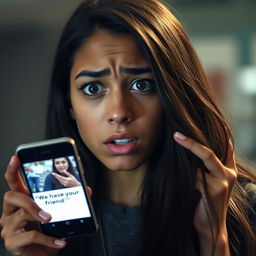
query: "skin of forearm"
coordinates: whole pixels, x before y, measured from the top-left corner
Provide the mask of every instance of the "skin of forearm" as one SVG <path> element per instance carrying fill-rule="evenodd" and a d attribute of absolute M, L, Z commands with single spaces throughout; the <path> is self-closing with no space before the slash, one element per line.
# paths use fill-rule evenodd
<path fill-rule="evenodd" d="M 223 232 L 219 234 L 217 238 L 213 256 L 231 256 L 229 245 L 228 237 L 227 232 Z M 214 245 L 213 242 L 212 238 L 201 237 L 200 239 L 199 237 L 200 249 L 200 256 L 209 256 L 212 251 Z"/>

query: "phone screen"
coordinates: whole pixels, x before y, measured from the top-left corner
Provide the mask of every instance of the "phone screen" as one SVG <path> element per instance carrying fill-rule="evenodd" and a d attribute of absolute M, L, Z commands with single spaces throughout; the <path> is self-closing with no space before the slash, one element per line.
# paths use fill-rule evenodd
<path fill-rule="evenodd" d="M 46 212 L 50 214 L 52 218 L 49 223 L 40 223 L 41 231 L 45 234 L 57 237 L 71 237 L 96 233 L 98 226 L 96 216 L 94 212 L 92 203 L 85 189 L 86 185 L 85 177 L 81 175 L 83 168 L 73 139 L 66 137 L 19 145 L 16 151 L 22 166 L 21 170 L 32 197 L 37 205 Z"/>
<path fill-rule="evenodd" d="M 23 163 L 23 168 L 25 172 L 27 183 L 33 198 L 40 208 L 52 215 L 52 218 L 50 222 L 56 222 L 68 220 L 89 218 L 91 216 L 89 208 L 81 182 L 82 182 L 76 161 L 74 156 L 70 155 L 56 158 L 37 161 L 33 162 Z"/>

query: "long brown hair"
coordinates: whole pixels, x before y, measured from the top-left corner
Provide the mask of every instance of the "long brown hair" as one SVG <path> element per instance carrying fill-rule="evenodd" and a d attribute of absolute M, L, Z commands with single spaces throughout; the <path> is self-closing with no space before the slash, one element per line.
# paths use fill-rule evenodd
<path fill-rule="evenodd" d="M 149 60 L 159 94 L 165 110 L 165 119 L 164 130 L 160 139 L 162 144 L 152 157 L 150 170 L 146 173 L 143 185 L 142 202 L 143 226 L 136 248 L 132 248 L 132 255 L 169 255 L 184 256 L 199 255 L 197 238 L 193 225 L 194 210 L 198 200 L 198 193 L 195 188 L 196 180 L 196 169 L 200 167 L 204 174 L 205 167 L 198 158 L 172 140 L 172 134 L 178 130 L 213 150 L 223 164 L 227 163 L 229 143 L 233 141 L 230 129 L 216 103 L 199 60 L 181 24 L 164 4 L 156 0 L 92 0 L 83 2 L 70 19 L 64 29 L 57 51 L 53 70 L 49 101 L 47 131 L 47 137 L 68 136 L 74 137 L 78 143 L 79 149 L 86 166 L 87 174 L 92 181 L 92 187 L 99 179 L 99 173 L 95 170 L 99 163 L 84 144 L 80 137 L 74 120 L 70 117 L 69 82 L 69 76 L 75 54 L 85 41 L 89 37 L 99 29 L 104 29 L 112 33 L 130 33 L 137 41 Z M 229 234 L 230 246 L 232 255 L 239 255 L 239 250 L 244 250 L 246 256 L 252 256 L 256 254 L 256 240 L 249 223 L 248 210 L 250 208 L 242 182 L 256 179 L 243 165 L 236 163 L 239 172 L 238 178 L 231 196 L 227 220 Z M 97 185 L 95 189 L 97 194 Z"/>

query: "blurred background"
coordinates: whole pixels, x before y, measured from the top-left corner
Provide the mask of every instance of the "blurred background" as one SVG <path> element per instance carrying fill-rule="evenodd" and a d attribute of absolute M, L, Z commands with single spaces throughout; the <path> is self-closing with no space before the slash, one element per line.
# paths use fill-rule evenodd
<path fill-rule="evenodd" d="M 50 73 L 56 45 L 62 29 L 66 21 L 81 0 L 0 0 L 0 113 L 2 117 L 0 127 L 0 189 L 1 195 L 0 210 L 2 205 L 2 197 L 7 188 L 4 178 L 4 173 L 9 160 L 18 144 L 43 139 L 45 119 L 47 95 Z M 165 0 L 183 24 L 190 37 L 206 71 L 212 86 L 213 86 L 220 104 L 233 129 L 237 154 L 254 164 L 256 163 L 256 14 L 256 0 Z M 0 255 L 7 255 L 1 243 L 0 245 Z"/>

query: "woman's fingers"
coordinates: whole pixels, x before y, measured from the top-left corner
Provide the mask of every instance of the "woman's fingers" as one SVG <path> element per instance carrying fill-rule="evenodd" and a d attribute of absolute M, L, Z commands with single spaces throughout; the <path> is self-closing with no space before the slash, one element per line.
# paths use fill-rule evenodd
<path fill-rule="evenodd" d="M 223 166 L 220 160 L 218 159 L 213 151 L 205 146 L 193 140 L 194 139 L 189 138 L 178 132 L 174 132 L 174 138 L 176 142 L 177 142 L 181 145 L 189 150 L 193 153 L 203 161 L 205 165 L 212 175 L 217 176 L 222 176 L 223 174 Z"/>
<path fill-rule="evenodd" d="M 10 161 L 6 171 L 5 176 L 7 182 L 11 190 L 16 191 L 22 192 L 23 193 L 28 194 L 28 191 L 20 175 L 19 170 L 20 166 L 20 162 L 17 156 L 13 156 Z"/>
<path fill-rule="evenodd" d="M 20 162 L 17 156 L 13 156 L 6 170 L 5 177 L 11 190 L 4 194 L 3 203 L 3 210 L 0 222 L 2 229 L 1 235 L 5 243 L 6 249 L 16 255 L 52 255 L 52 252 L 58 249 L 65 247 L 66 242 L 62 240 L 47 236 L 39 232 L 38 226 L 38 222 L 48 223 L 52 217 L 49 214 L 40 209 L 31 197 L 28 196 L 28 191 L 19 172 Z"/>
<path fill-rule="evenodd" d="M 222 234 L 227 235 L 226 222 L 227 211 L 231 193 L 237 177 L 237 172 L 233 152 L 232 142 L 230 142 L 228 149 L 227 161 L 224 165 L 218 158 L 212 150 L 205 146 L 189 138 L 178 132 L 176 132 L 173 137 L 177 143 L 189 150 L 199 158 L 202 160 L 209 172 L 204 172 L 200 169 L 196 170 L 197 172 L 196 189 L 201 192 L 201 197 L 195 209 L 193 222 L 196 231 L 199 236 L 199 240 L 205 240 L 205 238 L 210 241 L 212 240 L 212 235 Z"/>
<path fill-rule="evenodd" d="M 90 196 L 88 197 L 92 197 L 93 192 L 90 186 L 86 186 L 87 194 Z"/>
<path fill-rule="evenodd" d="M 38 230 L 38 224 L 35 220 L 33 216 L 23 209 L 20 208 L 11 215 L 8 216 L 4 218 L 2 218 L 2 222 L 3 228 L 1 234 L 1 236 L 5 239 L 9 239 L 7 238 L 12 237 L 20 233 L 21 233 L 34 229 L 34 230 Z"/>
<path fill-rule="evenodd" d="M 19 208 L 21 208 L 28 212 L 35 220 L 42 222 L 48 222 L 51 218 L 51 216 L 47 213 L 42 210 L 37 206 L 33 200 L 33 199 L 22 193 L 13 191 L 9 191 L 5 193 L 4 198 L 3 210 L 1 222 L 3 218 L 12 214 Z"/>
<path fill-rule="evenodd" d="M 1 235 L 3 236 L 1 237 L 7 237 L 5 236 L 16 234 L 25 231 L 25 228 L 23 227 L 27 227 L 28 223 L 30 223 L 34 222 L 35 225 L 36 223 L 34 217 L 28 213 L 28 212 L 23 209 L 20 209 L 11 215 L 4 218 L 6 219 L 3 219 L 3 224 L 4 228 Z"/>
<path fill-rule="evenodd" d="M 62 185 L 66 187 L 67 185 L 68 187 L 68 177 L 65 177 L 60 175 L 56 173 L 52 173 L 52 174 Z"/>
<path fill-rule="evenodd" d="M 66 177 L 64 177 L 56 173 L 52 172 L 52 174 L 55 178 L 61 182 L 65 181 L 66 179 Z"/>
<path fill-rule="evenodd" d="M 64 247 L 67 242 L 46 236 L 42 234 L 38 231 L 37 224 L 38 221 L 46 223 L 50 221 L 51 217 L 49 214 L 41 210 L 34 202 L 31 198 L 24 194 L 19 192 L 11 191 L 7 191 L 4 196 L 4 203 L 3 212 L 0 223 L 2 227 L 1 235 L 5 242 L 5 247 L 11 252 L 18 254 L 24 250 L 28 250 L 27 245 L 32 253 L 34 246 L 37 250 L 36 244 L 58 249 Z M 46 253 L 41 255 L 47 255 Z"/>
<path fill-rule="evenodd" d="M 55 177 L 64 185 L 63 182 L 64 184 L 67 178 L 64 177 L 55 173 L 53 173 L 51 174 Z M 92 191 L 92 190 L 90 186 L 86 186 L 86 189 L 89 196 L 91 197 L 93 192 Z M 71 174 L 72 178 L 73 176 L 76 181 L 77 181 L 75 177 Z"/>
<path fill-rule="evenodd" d="M 34 231 L 22 232 L 21 232 L 16 235 L 8 237 L 8 239 L 5 239 L 5 246 L 9 251 L 14 252 L 21 250 L 20 248 L 24 248 L 33 244 L 36 244 L 45 246 L 51 248 L 55 248 L 57 249 L 65 247 L 66 243 L 66 241 L 61 239 L 57 239 L 52 237 L 47 236 L 37 231 L 33 230 Z M 36 252 L 35 250 L 35 254 L 36 256 Z"/>
<path fill-rule="evenodd" d="M 229 143 L 227 162 L 225 166 L 222 163 L 217 157 L 213 151 L 205 146 L 197 142 L 190 138 L 189 138 L 178 132 L 173 134 L 175 141 L 181 145 L 189 150 L 202 160 L 209 171 L 209 175 L 218 178 L 222 178 L 217 183 L 213 180 L 209 184 L 215 184 L 216 192 L 220 186 L 220 191 L 227 189 L 232 188 L 237 178 L 237 170 L 234 157 L 233 151 L 233 147 L 231 141 Z"/>
<path fill-rule="evenodd" d="M 228 150 L 227 163 L 226 161 L 225 166 L 229 168 L 233 168 L 236 167 L 235 161 L 234 148 L 232 143 L 230 139 L 229 141 Z M 238 170 L 235 168 L 236 173 L 238 173 Z"/>
<path fill-rule="evenodd" d="M 80 186 L 81 184 L 71 173 L 70 176 L 66 177 L 68 176 L 65 177 L 61 175 L 54 173 L 51 174 L 64 186 L 67 187 Z"/>
<path fill-rule="evenodd" d="M 74 177 L 74 175 L 73 175 L 69 172 L 65 170 L 63 170 L 63 173 L 68 177 Z"/>

